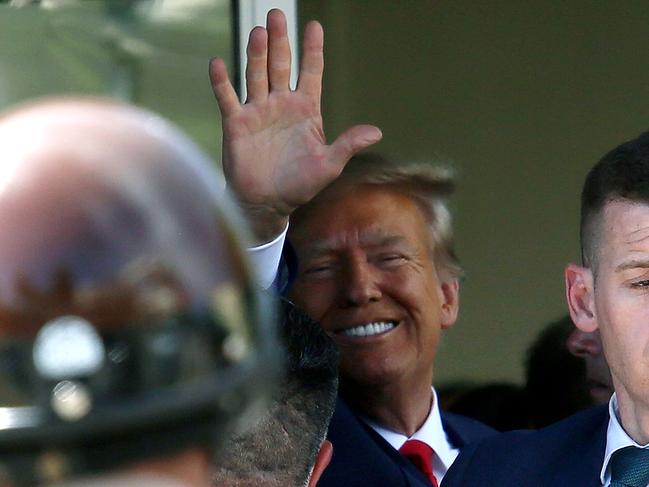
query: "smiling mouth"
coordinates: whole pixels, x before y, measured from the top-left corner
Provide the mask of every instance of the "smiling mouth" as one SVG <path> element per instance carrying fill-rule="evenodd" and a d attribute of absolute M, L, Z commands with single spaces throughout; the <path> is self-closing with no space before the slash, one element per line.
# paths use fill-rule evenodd
<path fill-rule="evenodd" d="M 385 333 L 393 329 L 397 326 L 397 323 L 392 321 L 377 321 L 341 330 L 336 331 L 335 334 L 351 337 L 364 337 L 380 335 Z"/>

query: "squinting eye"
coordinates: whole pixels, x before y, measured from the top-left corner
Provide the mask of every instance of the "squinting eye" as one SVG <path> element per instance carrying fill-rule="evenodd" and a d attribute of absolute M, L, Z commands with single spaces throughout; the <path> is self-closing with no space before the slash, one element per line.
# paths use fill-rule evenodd
<path fill-rule="evenodd" d="M 649 280 L 643 280 L 641 281 L 635 282 L 631 284 L 631 287 L 636 288 L 649 288 Z"/>
<path fill-rule="evenodd" d="M 333 270 L 333 266 L 329 265 L 321 265 L 319 266 L 314 266 L 310 268 L 307 268 L 304 272 L 305 275 L 314 276 L 321 276 L 326 275 L 331 271 Z"/>
<path fill-rule="evenodd" d="M 378 261 L 383 264 L 395 264 L 400 262 L 403 260 L 403 256 L 396 254 L 389 254 L 385 255 L 379 256 Z"/>

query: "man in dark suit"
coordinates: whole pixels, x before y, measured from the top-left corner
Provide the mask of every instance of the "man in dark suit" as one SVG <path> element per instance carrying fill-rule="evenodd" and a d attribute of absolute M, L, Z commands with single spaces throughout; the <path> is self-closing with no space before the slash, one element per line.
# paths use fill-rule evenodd
<path fill-rule="evenodd" d="M 343 399 L 339 399 L 330 425 L 328 438 L 334 446 L 334 459 L 326 470 L 318 485 L 361 486 L 430 486 L 430 482 L 416 466 L 362 420 L 346 404 Z M 482 424 L 462 416 L 441 411 L 441 418 L 443 430 L 451 445 L 458 449 L 462 448 L 473 440 L 484 437 L 490 431 Z"/>
<path fill-rule="evenodd" d="M 348 130 L 330 145 L 325 143 L 320 112 L 320 97 L 323 67 L 323 31 L 317 21 L 306 25 L 299 79 L 296 91 L 289 89 L 290 55 L 283 12 L 276 10 L 269 12 L 266 28 L 255 27 L 249 37 L 247 76 L 248 100 L 242 106 L 228 79 L 223 60 L 213 59 L 210 69 L 212 84 L 224 121 L 224 170 L 230 186 L 246 210 L 260 244 L 272 242 L 256 250 L 264 252 L 281 246 L 291 216 L 288 236 L 297 257 L 297 274 L 288 296 L 321 324 L 341 349 L 340 396 L 329 434 L 334 447 L 333 460 L 321 479 L 319 486 L 378 486 L 437 485 L 465 442 L 490 432 L 487 428 L 469 420 L 442 416 L 432 385 L 434 360 L 441 332 L 454 324 L 458 310 L 460 268 L 453 251 L 451 224 L 445 200 L 454 188 L 448 172 L 426 165 L 397 165 L 377 156 L 350 157 L 382 138 L 378 128 L 359 125 Z"/>
<path fill-rule="evenodd" d="M 591 169 L 586 179 L 582 194 L 581 225 L 582 266 L 570 264 L 565 270 L 566 292 L 572 320 L 580 331 L 591 333 L 598 330 L 610 370 L 615 392 L 608 405 L 589 410 L 535 433 L 513 433 L 488 439 L 465 449 L 445 480 L 444 487 L 482 485 L 516 486 L 566 485 L 575 486 L 615 486 L 646 487 L 649 483 L 649 420 L 649 335 L 647 327 L 649 318 L 649 131 L 611 151 Z"/>

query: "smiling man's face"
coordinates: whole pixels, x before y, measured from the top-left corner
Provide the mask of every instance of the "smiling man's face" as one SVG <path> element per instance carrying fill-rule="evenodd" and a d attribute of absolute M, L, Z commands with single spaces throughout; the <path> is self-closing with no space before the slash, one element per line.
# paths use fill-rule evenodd
<path fill-rule="evenodd" d="M 296 251 L 299 263 L 298 274 L 290 295 L 291 299 L 321 324 L 339 346 L 341 353 L 341 375 L 345 381 L 365 386 L 383 386 L 405 381 L 418 384 L 431 383 L 433 363 L 439 339 L 440 330 L 452 326 L 457 315 L 458 289 L 456 279 L 440 280 L 434 264 L 431 237 L 422 211 L 409 197 L 390 189 L 374 186 L 360 186 L 351 190 L 328 193 L 314 201 L 290 229 L 289 237 Z"/>

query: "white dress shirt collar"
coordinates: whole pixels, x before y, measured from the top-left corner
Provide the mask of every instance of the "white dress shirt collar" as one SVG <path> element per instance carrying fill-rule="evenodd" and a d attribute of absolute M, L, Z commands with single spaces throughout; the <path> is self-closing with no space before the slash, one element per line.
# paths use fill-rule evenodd
<path fill-rule="evenodd" d="M 618 407 L 616 394 L 614 393 L 609 402 L 609 421 L 607 431 L 607 437 L 605 455 L 603 465 L 600 474 L 600 480 L 603 486 L 607 487 L 610 483 L 611 477 L 610 469 L 609 465 L 611 457 L 616 451 L 629 446 L 633 446 L 646 449 L 649 445 L 639 445 L 629 436 L 623 428 L 619 420 Z"/>
<path fill-rule="evenodd" d="M 425 443 L 433 449 L 435 453 L 433 460 L 433 471 L 439 483 L 459 453 L 459 449 L 455 448 L 451 445 L 443 428 L 437 396 L 434 388 L 432 388 L 432 405 L 428 416 L 421 428 L 414 433 L 410 438 L 402 434 L 390 430 L 367 418 L 361 418 L 393 447 L 397 450 L 409 439 L 416 439 Z"/>

